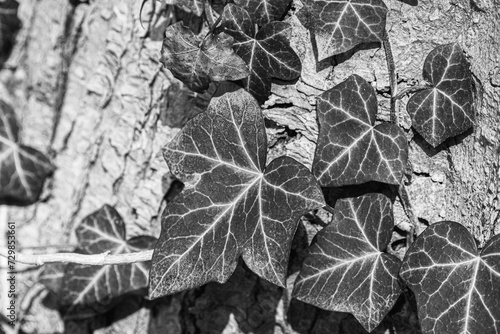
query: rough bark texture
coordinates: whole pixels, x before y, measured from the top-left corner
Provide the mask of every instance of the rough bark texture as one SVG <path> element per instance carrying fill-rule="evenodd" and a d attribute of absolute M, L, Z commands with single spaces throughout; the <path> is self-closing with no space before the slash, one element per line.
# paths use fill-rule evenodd
<path fill-rule="evenodd" d="M 159 235 L 159 217 L 165 205 L 164 197 L 172 181 L 160 150 L 179 130 L 189 116 L 203 110 L 209 95 L 197 96 L 186 89 L 170 75 L 162 71 L 158 61 L 165 18 L 160 18 L 156 25 L 150 24 L 151 2 L 146 5 L 143 14 L 145 30 L 139 22 L 140 1 L 130 0 L 93 1 L 75 6 L 68 1 L 34 0 L 21 2 L 20 16 L 24 25 L 13 53 L 0 74 L 0 95 L 15 107 L 23 130 L 21 138 L 27 144 L 49 154 L 58 168 L 45 187 L 40 203 L 26 208 L 9 208 L 9 220 L 17 222 L 18 249 L 28 251 L 28 247 L 74 243 L 73 228 L 82 218 L 105 204 L 114 205 L 127 224 L 128 237 L 140 234 Z M 500 8 L 498 2 L 491 0 L 423 0 L 415 7 L 395 0 L 386 0 L 390 9 L 387 27 L 392 44 L 400 89 L 421 80 L 422 65 L 427 53 L 439 44 L 458 42 L 468 55 L 476 81 L 476 124 L 472 130 L 433 149 L 414 133 L 405 108 L 408 98 L 403 99 L 398 110 L 400 122 L 408 135 L 413 173 L 408 189 L 417 216 L 431 223 L 443 220 L 455 220 L 465 225 L 482 244 L 500 231 L 499 165 L 500 89 Z M 119 309 L 107 318 L 80 323 L 66 323 L 66 331 L 83 333 L 96 328 L 102 333 L 164 332 L 173 333 L 273 333 L 288 332 L 311 333 L 363 333 L 351 316 L 323 311 L 289 299 L 289 293 L 259 279 L 240 266 L 233 278 L 224 286 L 213 284 L 154 302 L 135 303 L 140 310 L 132 314 Z M 358 53 L 343 54 L 316 65 L 306 30 L 294 16 L 287 18 L 294 26 L 292 45 L 303 62 L 302 78 L 293 85 L 275 85 L 265 113 L 268 119 L 269 159 L 285 154 L 311 166 L 318 129 L 314 110 L 316 95 L 356 73 L 371 82 L 377 89 L 381 111 L 380 119 L 389 120 L 388 76 L 383 49 L 377 44 L 363 47 Z M 25 304 L 23 328 L 26 332 L 46 332 L 63 331 L 57 314 L 41 305 L 41 296 L 28 289 L 36 280 L 36 273 L 30 272 L 18 278 L 26 283 L 18 288 L 25 301 L 34 300 L 30 309 Z M 404 320 L 399 332 L 410 332 L 415 318 L 404 306 L 399 313 Z M 295 249 L 299 255 L 312 236 L 300 228 Z M 407 226 L 409 222 L 397 201 L 395 207 L 396 225 Z M 109 319 L 121 319 L 111 324 Z"/>

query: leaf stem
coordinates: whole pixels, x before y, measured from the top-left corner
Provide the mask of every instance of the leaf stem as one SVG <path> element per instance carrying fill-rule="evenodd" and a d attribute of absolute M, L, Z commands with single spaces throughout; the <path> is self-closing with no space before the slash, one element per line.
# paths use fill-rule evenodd
<path fill-rule="evenodd" d="M 209 31 L 204 37 L 199 46 L 201 48 L 204 43 L 208 37 L 208 36 L 213 35 L 214 31 L 216 27 L 220 22 L 222 18 L 222 15 L 219 15 L 219 16 L 212 26 L 211 27 Z"/>
<path fill-rule="evenodd" d="M 398 100 L 409 94 L 417 92 L 422 90 L 427 89 L 433 87 L 429 84 L 427 83 L 423 85 L 419 85 L 408 87 L 407 87 L 401 90 L 397 95 L 393 97 L 394 100 Z"/>
<path fill-rule="evenodd" d="M 326 204 L 323 208 L 324 209 L 330 213 L 333 214 L 335 213 L 334 207 L 333 209 L 330 205 Z"/>
<path fill-rule="evenodd" d="M 397 94 L 397 84 L 396 69 L 393 55 L 391 45 L 389 39 L 388 31 L 385 29 L 382 41 L 386 56 L 386 60 L 389 74 L 390 89 L 391 93 L 390 106 L 390 118 L 392 123 L 398 125 L 397 105 L 397 101 L 395 97 Z"/>
<path fill-rule="evenodd" d="M 412 226 L 412 230 L 408 234 L 407 243 L 408 247 L 413 241 L 414 234 L 419 235 L 421 231 L 420 232 L 419 222 L 414 212 L 411 202 L 409 194 L 405 185 L 403 183 L 398 186 L 398 196 L 404 209 L 406 214 L 409 219 Z"/>
<path fill-rule="evenodd" d="M 139 252 L 120 254 L 110 254 L 109 251 L 103 253 L 97 254 L 62 253 L 46 254 L 38 254 L 30 255 L 16 252 L 16 257 L 15 261 L 18 263 L 40 266 L 47 263 L 70 263 L 86 265 L 96 265 L 101 266 L 105 265 L 128 264 L 139 262 L 150 261 L 152 258 L 153 250 L 148 250 Z M 0 256 L 3 257 L 8 258 L 8 252 L 7 248 L 3 247 L 0 250 Z"/>

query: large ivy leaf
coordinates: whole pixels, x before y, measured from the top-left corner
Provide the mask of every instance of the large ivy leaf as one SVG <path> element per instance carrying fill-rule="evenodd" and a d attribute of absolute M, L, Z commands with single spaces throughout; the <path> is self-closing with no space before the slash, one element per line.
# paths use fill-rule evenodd
<path fill-rule="evenodd" d="M 245 62 L 248 66 L 251 74 L 243 81 L 244 87 L 248 91 L 261 103 L 265 102 L 269 95 L 271 90 L 271 78 L 276 78 L 284 80 L 293 80 L 300 76 L 301 70 L 301 63 L 299 58 L 289 44 L 288 35 L 291 29 L 291 24 L 284 22 L 272 22 L 267 24 L 257 31 L 255 26 L 246 10 L 233 4 L 228 4 L 224 9 L 222 16 L 221 26 L 226 33 L 234 37 L 235 41 L 234 48 L 236 52 Z"/>
<path fill-rule="evenodd" d="M 11 106 L 0 100 L 0 204 L 13 204 L 28 205 L 34 203 L 38 199 L 43 187 L 44 179 L 53 172 L 53 167 L 48 159 L 40 152 L 32 148 L 20 144 L 18 136 L 19 131 L 19 127 L 15 117 L 15 113 Z"/>
<path fill-rule="evenodd" d="M 413 95 L 408 102 L 407 110 L 411 117 L 413 126 L 432 146 L 436 147 L 448 138 L 460 134 L 472 126 L 474 118 L 472 86 L 472 79 L 468 63 L 458 43 L 439 46 L 429 53 L 424 63 L 423 78 L 434 86 L 419 92 Z"/>
<path fill-rule="evenodd" d="M 465 227 L 455 222 L 443 221 L 431 225 L 419 236 L 406 253 L 400 273 L 401 277 L 414 293 L 417 299 L 418 311 L 422 329 L 424 333 L 466 333 L 471 334 L 500 333 L 500 235 L 494 236 L 479 253 L 474 239 Z"/>
<path fill-rule="evenodd" d="M 316 243 L 312 245 L 295 284 L 293 296 L 303 301 L 328 310 L 352 313 L 368 332 L 375 328 L 392 308 L 401 292 L 398 276 L 400 261 L 394 256 L 383 252 L 391 239 L 393 224 L 390 200 L 385 195 L 372 193 L 364 196 L 337 201 L 333 222 L 318 233 Z"/>
<path fill-rule="evenodd" d="M 237 80 L 245 78 L 249 75 L 249 70 L 245 63 L 239 56 L 235 54 L 232 48 L 233 44 L 233 39 L 229 36 L 225 34 L 211 35 L 205 39 L 197 36 L 180 22 L 168 27 L 165 32 L 160 62 L 171 71 L 173 75 L 184 83 L 192 90 L 198 92 L 202 92 L 208 89 L 210 82 L 214 81 Z"/>
<path fill-rule="evenodd" d="M 385 33 L 386 17 L 388 9 L 382 0 L 306 0 L 304 3 L 306 14 L 301 17 L 304 25 L 310 29 L 315 37 L 318 53 L 318 60 L 322 60 L 331 56 L 348 51 L 353 48 L 358 44 L 381 41 Z"/>
<path fill-rule="evenodd" d="M 21 22 L 17 16 L 19 4 L 16 0 L 5 0 L 0 2 L 0 69 L 7 58 L 11 50 L 15 40 L 16 35 L 21 26 Z"/>
<path fill-rule="evenodd" d="M 234 3 L 240 7 L 246 9 L 250 16 L 253 21 L 260 26 L 262 26 L 273 21 L 277 21 L 282 18 L 291 2 L 291 0 L 235 0 Z"/>
<path fill-rule="evenodd" d="M 52 278 L 61 283 L 61 289 L 57 292 L 57 285 L 46 283 L 54 292 L 58 293 L 59 308 L 66 318 L 83 318 L 102 313 L 114 307 L 121 297 L 128 294 L 146 295 L 150 262 L 129 264 L 97 266 L 88 266 L 70 263 L 64 267 L 64 276 L 57 272 L 58 267 L 49 266 L 41 278 L 42 282 L 47 282 Z M 120 215 L 113 207 L 106 205 L 100 209 L 86 217 L 76 229 L 76 233 L 78 241 L 78 253 L 89 254 L 100 254 L 108 251 L 112 254 L 122 254 L 131 253 L 153 248 L 156 241 L 152 236 L 139 236 L 126 240 L 126 232 L 125 225 Z"/>
<path fill-rule="evenodd" d="M 324 200 L 318 183 L 305 167 L 291 158 L 282 156 L 272 161 L 265 168 L 267 149 L 267 144 L 263 118 L 257 101 L 242 89 L 236 89 L 234 85 L 225 85 L 226 93 L 218 92 L 211 101 L 206 112 L 198 115 L 188 123 L 172 142 L 166 146 L 164 154 L 172 173 L 185 183 L 185 189 L 167 207 L 162 218 L 162 231 L 153 256 L 153 265 L 150 275 L 150 297 L 154 298 L 198 286 L 210 281 L 225 282 L 234 270 L 240 255 L 251 270 L 272 283 L 284 287 L 291 242 L 301 215 L 312 209 L 324 206 Z"/>
<path fill-rule="evenodd" d="M 401 180 L 407 160 L 408 152 L 407 140 L 402 130 L 396 125 L 389 123 L 384 123 L 374 126 L 377 110 L 377 101 L 375 92 L 372 86 L 359 76 L 353 74 L 345 81 L 317 97 L 317 110 L 320 128 L 318 141 L 313 166 L 313 173 L 318 179 L 321 185 L 325 187 L 359 184 L 370 181 L 378 181 L 397 185 Z"/>

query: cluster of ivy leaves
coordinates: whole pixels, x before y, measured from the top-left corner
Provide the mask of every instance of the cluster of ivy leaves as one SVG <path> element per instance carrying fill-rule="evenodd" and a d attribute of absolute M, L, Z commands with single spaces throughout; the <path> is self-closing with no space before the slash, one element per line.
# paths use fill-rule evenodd
<path fill-rule="evenodd" d="M 292 26 L 283 19 L 289 11 L 290 0 L 238 0 L 225 6 L 216 21 L 201 35 L 197 35 L 179 22 L 166 28 L 160 62 L 194 92 L 204 92 L 212 82 L 221 82 L 206 111 L 193 118 L 164 150 L 164 157 L 173 175 L 184 183 L 184 189 L 167 207 L 162 216 L 162 230 L 159 239 L 143 236 L 127 240 L 122 219 L 112 207 L 106 206 L 85 218 L 77 229 L 79 254 L 96 254 L 109 251 L 116 255 L 150 248 L 156 242 L 151 264 L 135 264 L 88 268 L 74 264 L 47 267 L 40 278 L 59 298 L 59 308 L 66 317 L 84 317 L 108 311 L 125 294 L 144 294 L 149 280 L 149 298 L 156 298 L 212 282 L 226 282 L 234 271 L 240 256 L 252 271 L 274 284 L 285 287 L 292 239 L 303 213 L 333 204 L 333 220 L 315 237 L 294 286 L 293 297 L 325 309 L 352 313 L 368 331 L 373 330 L 389 312 L 406 285 L 415 292 L 422 329 L 425 333 L 494 333 L 500 330 L 500 237 L 494 236 L 480 252 L 471 235 L 462 225 L 452 222 L 438 222 L 427 228 L 409 248 L 402 261 L 387 251 L 394 226 L 391 200 L 385 195 L 372 193 L 327 203 L 321 188 L 361 185 L 370 181 L 400 186 L 408 158 L 408 144 L 405 133 L 395 123 L 376 123 L 377 96 L 372 86 L 360 76 L 353 75 L 317 97 L 317 114 L 320 131 L 311 171 L 293 159 L 283 155 L 267 163 L 267 142 L 263 116 L 260 105 L 268 99 L 273 79 L 292 82 L 301 76 L 301 61 L 289 44 Z M 415 129 L 434 147 L 472 127 L 474 121 L 473 98 L 469 65 L 458 43 L 435 47 L 424 61 L 423 77 L 430 85 L 412 96 L 406 105 Z M 333 1 L 305 0 L 300 15 L 302 23 L 309 29 L 320 60 L 345 52 L 362 43 L 383 42 L 388 38 L 385 26 L 388 9 L 382 0 Z M 18 128 L 13 109 L 2 101 L 0 110 L 0 201 L 29 204 L 37 200 L 45 178 L 52 172 L 53 166 L 41 153 L 19 143 Z M 210 2 L 179 0 L 178 4 L 200 15 L 210 9 Z"/>

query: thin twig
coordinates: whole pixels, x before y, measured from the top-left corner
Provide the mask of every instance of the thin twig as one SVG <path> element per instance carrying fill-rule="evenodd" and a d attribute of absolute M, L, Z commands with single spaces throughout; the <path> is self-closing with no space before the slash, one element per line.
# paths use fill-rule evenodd
<path fill-rule="evenodd" d="M 152 259 L 153 249 L 139 252 L 120 254 L 112 254 L 108 251 L 100 254 L 91 254 L 65 253 L 43 254 L 36 254 L 30 255 L 16 252 L 16 262 L 20 263 L 40 266 L 47 263 L 71 263 L 87 265 L 96 265 L 101 266 L 105 265 L 128 264 L 139 262 L 149 261 Z M 3 247 L 0 250 L 0 256 L 7 258 L 8 250 Z"/>
<path fill-rule="evenodd" d="M 396 70 L 391 45 L 389 40 L 389 36 L 387 30 L 384 31 L 384 36 L 382 40 L 386 56 L 386 60 L 388 69 L 390 86 L 391 95 L 390 104 L 390 118 L 392 123 L 398 125 L 397 105 L 395 97 L 397 93 L 397 83 Z"/>
<path fill-rule="evenodd" d="M 398 186 L 398 195 L 405 212 L 408 217 L 413 228 L 408 234 L 408 245 L 410 245 L 413 241 L 414 234 L 419 235 L 420 233 L 420 225 L 418 220 L 414 212 L 413 207 L 411 203 L 410 197 L 405 185 L 403 183 Z"/>

